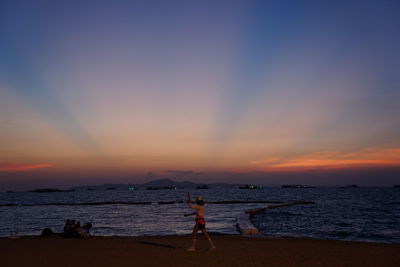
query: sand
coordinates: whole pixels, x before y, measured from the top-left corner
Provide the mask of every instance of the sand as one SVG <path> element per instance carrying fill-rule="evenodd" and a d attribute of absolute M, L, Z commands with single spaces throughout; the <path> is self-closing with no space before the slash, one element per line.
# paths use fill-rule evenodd
<path fill-rule="evenodd" d="M 188 252 L 184 249 L 190 245 L 191 241 L 189 236 L 128 237 L 97 237 L 85 239 L 68 239 L 52 236 L 54 237 L 23 237 L 16 239 L 0 238 L 0 266 L 97 266 L 200 266 L 204 267 L 215 266 L 281 266 L 285 267 L 296 266 L 324 266 L 364 266 L 400 266 L 400 244 L 388 244 L 336 241 L 304 239 L 275 239 L 234 236 L 212 236 L 217 247 L 216 251 L 208 251 L 208 243 L 200 236 L 198 243 L 199 247 L 196 252 Z"/>

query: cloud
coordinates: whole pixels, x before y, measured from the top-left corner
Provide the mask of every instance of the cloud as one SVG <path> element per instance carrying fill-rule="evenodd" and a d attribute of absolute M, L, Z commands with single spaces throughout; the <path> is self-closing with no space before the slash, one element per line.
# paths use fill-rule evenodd
<path fill-rule="evenodd" d="M 4 165 L 0 165 L 0 171 L 13 171 L 20 172 L 29 171 L 35 169 L 48 168 L 54 166 L 50 164 L 2 164 Z"/>
<path fill-rule="evenodd" d="M 388 149 L 376 148 L 369 148 L 354 152 L 324 151 L 297 157 L 286 158 L 284 157 L 272 157 L 252 162 L 249 164 L 259 170 L 270 171 L 284 171 L 319 170 L 349 169 L 354 168 L 377 167 L 385 167 L 400 166 L 400 148 L 392 148 Z"/>

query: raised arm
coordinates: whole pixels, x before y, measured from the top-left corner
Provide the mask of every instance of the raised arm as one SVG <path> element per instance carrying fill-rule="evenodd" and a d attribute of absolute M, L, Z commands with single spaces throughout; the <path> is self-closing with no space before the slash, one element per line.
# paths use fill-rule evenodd
<path fill-rule="evenodd" d="M 190 208 L 193 208 L 190 194 L 188 193 L 187 192 L 188 199 L 188 203 Z"/>

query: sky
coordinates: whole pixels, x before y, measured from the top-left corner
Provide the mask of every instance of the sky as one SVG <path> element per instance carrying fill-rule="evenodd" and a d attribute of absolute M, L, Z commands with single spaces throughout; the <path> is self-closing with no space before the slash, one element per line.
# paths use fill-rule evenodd
<path fill-rule="evenodd" d="M 170 0 L 122 1 L 0 0 L 0 190 L 24 188 L 38 186 L 67 186 L 104 183 L 139 183 L 155 178 L 168 178 L 201 182 L 227 182 L 278 185 L 286 183 L 305 183 L 313 185 L 342 185 L 356 183 L 363 185 L 391 185 L 400 183 L 400 5 L 396 0 L 358 1 L 244 1 Z"/>

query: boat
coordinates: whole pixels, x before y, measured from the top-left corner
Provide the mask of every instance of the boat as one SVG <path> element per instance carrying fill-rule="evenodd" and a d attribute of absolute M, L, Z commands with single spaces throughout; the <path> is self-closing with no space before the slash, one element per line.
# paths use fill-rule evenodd
<path fill-rule="evenodd" d="M 261 189 L 264 187 L 260 185 L 250 185 L 246 184 L 246 185 L 239 186 L 239 189 Z"/>
<path fill-rule="evenodd" d="M 280 187 L 285 188 L 314 188 L 314 186 L 303 185 L 299 184 L 296 184 L 292 185 L 283 185 Z"/>

